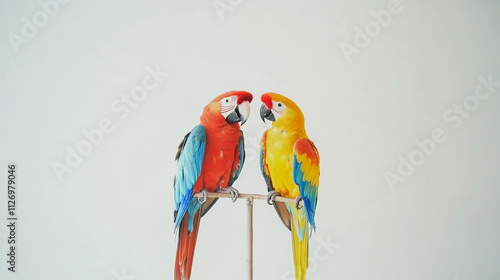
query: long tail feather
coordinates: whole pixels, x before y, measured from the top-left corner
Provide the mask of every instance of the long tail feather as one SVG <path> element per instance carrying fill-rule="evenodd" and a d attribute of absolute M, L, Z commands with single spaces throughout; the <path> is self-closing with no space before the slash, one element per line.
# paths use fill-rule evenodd
<path fill-rule="evenodd" d="M 178 240 L 176 259 L 175 263 L 174 280 L 188 280 L 190 279 L 193 261 L 196 242 L 199 228 L 200 218 L 200 211 L 197 211 L 194 217 L 193 224 L 193 228 L 191 232 L 189 232 L 188 227 L 188 215 L 185 215 L 180 225 Z"/>
<path fill-rule="evenodd" d="M 292 221 L 291 222 L 291 227 L 292 241 L 294 262 L 295 274 L 295 280 L 306 280 L 306 271 L 308 267 L 309 240 L 308 229 L 308 225 L 306 213 L 304 208 L 297 210 L 294 205 L 287 204 L 288 208 L 291 214 Z"/>

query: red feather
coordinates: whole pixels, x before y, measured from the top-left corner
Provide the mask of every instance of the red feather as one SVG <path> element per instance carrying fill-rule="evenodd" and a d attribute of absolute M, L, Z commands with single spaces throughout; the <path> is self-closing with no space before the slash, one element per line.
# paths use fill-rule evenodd
<path fill-rule="evenodd" d="M 229 178 L 231 175 L 232 167 L 236 166 L 240 163 L 239 156 L 235 158 L 235 151 L 239 146 L 239 141 L 241 134 L 239 123 L 228 124 L 225 119 L 221 115 L 218 109 L 210 104 L 205 107 L 204 113 L 201 117 L 201 124 L 206 128 L 206 138 L 205 151 L 202 168 L 200 176 L 194 186 L 194 193 L 199 192 L 204 188 L 209 192 L 213 192 L 219 187 L 222 189 L 228 187 Z"/>
<path fill-rule="evenodd" d="M 229 91 L 227 92 L 222 94 L 213 99 L 212 102 L 218 102 L 227 97 L 237 95 L 238 97 L 237 103 L 238 105 L 245 101 L 251 102 L 253 100 L 253 96 L 251 93 L 244 91 Z"/>
<path fill-rule="evenodd" d="M 266 105 L 268 109 L 272 109 L 273 105 L 272 104 L 272 98 L 267 94 L 263 94 L 261 97 L 261 101 Z"/>
<path fill-rule="evenodd" d="M 175 264 L 174 279 L 177 280 L 189 280 L 190 278 L 193 261 L 196 242 L 199 228 L 200 216 L 199 217 L 200 212 L 198 211 L 195 215 L 193 223 L 193 230 L 190 234 L 188 231 L 188 215 L 186 214 L 183 219 L 181 223 L 179 231 L 179 235 L 176 258 Z"/>

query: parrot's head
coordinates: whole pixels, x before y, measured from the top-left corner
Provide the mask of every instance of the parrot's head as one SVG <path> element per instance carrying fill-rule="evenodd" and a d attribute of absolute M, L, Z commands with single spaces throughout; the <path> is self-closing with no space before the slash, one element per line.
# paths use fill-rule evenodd
<path fill-rule="evenodd" d="M 205 109 L 210 111 L 210 113 L 217 115 L 222 116 L 225 121 L 229 124 L 233 124 L 238 123 L 242 125 L 247 121 L 250 113 L 250 104 L 253 98 L 252 94 L 248 92 L 244 91 L 230 91 L 216 97 L 212 102 L 207 105 Z"/>
<path fill-rule="evenodd" d="M 261 100 L 263 103 L 260 109 L 260 115 L 263 121 L 268 120 L 273 122 L 273 126 L 286 126 L 290 125 L 293 127 L 304 127 L 304 118 L 302 112 L 298 106 L 291 100 L 284 96 L 276 93 L 269 92 L 262 95 Z"/>

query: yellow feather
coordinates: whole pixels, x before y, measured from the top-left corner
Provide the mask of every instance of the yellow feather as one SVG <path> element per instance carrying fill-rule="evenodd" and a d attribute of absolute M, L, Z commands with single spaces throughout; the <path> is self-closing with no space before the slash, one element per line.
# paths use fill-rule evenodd
<path fill-rule="evenodd" d="M 294 152 L 294 148 L 297 141 L 302 138 L 309 139 L 306 133 L 304 125 L 304 118 L 302 112 L 294 102 L 283 96 L 275 93 L 268 93 L 272 100 L 281 102 L 287 107 L 282 115 L 273 123 L 271 128 L 266 131 L 265 156 L 265 160 L 272 183 L 272 187 L 284 197 L 296 198 L 300 194 L 299 187 L 294 181 L 293 176 Z M 291 229 L 293 249 L 293 254 L 296 280 L 305 280 L 308 263 L 309 225 L 305 207 L 297 210 L 294 204 L 286 204 L 291 216 Z M 305 153 L 296 155 L 297 161 L 302 163 L 301 171 L 304 173 L 304 179 L 310 182 L 314 187 L 319 187 L 319 158 L 311 158 Z M 300 235 L 304 236 L 300 241 Z"/>
<path fill-rule="evenodd" d="M 295 143 L 300 137 L 296 134 L 285 132 L 281 129 L 273 127 L 268 130 L 267 135 L 267 144 L 266 150 L 267 156 L 266 161 L 268 166 L 274 189 L 279 192 L 282 196 L 294 198 L 300 194 L 299 189 L 293 180 L 292 169 L 293 171 L 293 148 Z"/>
<path fill-rule="evenodd" d="M 308 267 L 308 240 L 309 242 L 307 217 L 306 217 L 304 209 L 297 210 L 294 205 L 289 204 L 289 208 L 292 213 L 292 227 L 291 232 L 292 236 L 293 256 L 294 259 L 295 277 L 296 280 L 306 280 L 306 271 Z M 302 242 L 297 232 L 303 230 L 305 231 Z"/>

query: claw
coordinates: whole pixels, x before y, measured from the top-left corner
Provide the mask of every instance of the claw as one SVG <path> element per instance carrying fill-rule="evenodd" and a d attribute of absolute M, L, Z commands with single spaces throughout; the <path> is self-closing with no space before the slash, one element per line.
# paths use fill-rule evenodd
<path fill-rule="evenodd" d="M 199 203 L 203 205 L 207 200 L 208 198 L 208 194 L 206 190 L 204 189 L 203 189 L 199 192 L 202 193 L 203 197 L 199 197 L 198 199 Z"/>
<path fill-rule="evenodd" d="M 300 202 L 304 200 L 303 199 L 301 195 L 298 195 L 295 199 L 295 206 L 297 210 L 301 209 L 302 207 L 301 205 L 300 207 Z"/>
<path fill-rule="evenodd" d="M 273 191 L 269 191 L 267 195 L 266 200 L 269 205 L 273 205 L 275 201 L 276 196 L 277 196 L 281 195 L 275 190 L 271 190 Z"/>
<path fill-rule="evenodd" d="M 216 190 L 216 192 L 225 193 L 227 193 L 231 195 L 231 198 L 234 203 L 238 198 L 239 196 L 239 192 L 236 188 L 232 187 L 227 187 L 225 188 Z"/>

